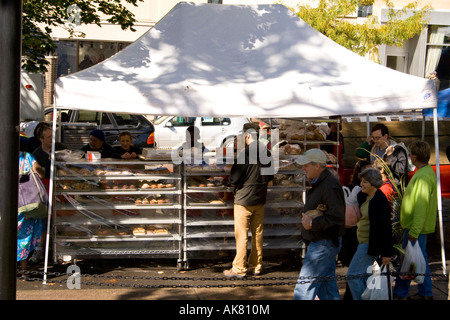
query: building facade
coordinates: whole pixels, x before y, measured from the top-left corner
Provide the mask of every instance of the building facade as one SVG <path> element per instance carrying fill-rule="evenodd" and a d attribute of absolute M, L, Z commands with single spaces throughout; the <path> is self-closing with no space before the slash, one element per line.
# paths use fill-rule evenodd
<path fill-rule="evenodd" d="M 125 48 L 131 43 L 135 41 L 152 27 L 177 4 L 180 0 L 145 0 L 137 7 L 129 6 L 130 11 L 134 12 L 137 22 L 134 27 L 135 32 L 122 30 L 120 26 L 107 23 L 105 18 L 101 28 L 95 25 L 82 25 L 76 27 L 84 36 L 70 38 L 68 32 L 62 28 L 53 28 L 52 36 L 57 41 L 58 47 L 51 57 L 49 55 L 50 66 L 45 76 L 46 80 L 46 88 L 44 94 L 44 106 L 53 106 L 53 83 L 58 77 L 82 70 L 106 59 Z M 422 33 L 407 41 L 402 48 L 383 46 L 379 47 L 379 59 L 381 64 L 396 70 L 421 77 L 429 77 L 432 71 L 436 71 L 439 78 L 441 90 L 449 87 L 450 69 L 450 0 L 423 0 L 432 5 L 432 9 L 427 26 L 423 29 Z M 375 0 L 373 4 L 360 7 L 352 18 L 357 19 L 363 19 L 372 14 L 376 15 L 381 23 L 385 23 L 387 19 L 383 0 Z M 196 3 L 237 4 L 251 5 L 264 4 L 271 4 L 275 1 L 259 0 L 192 0 Z M 301 1 L 313 4 L 317 0 L 286 0 L 285 4 L 293 7 Z M 393 0 L 394 4 L 400 8 L 414 0 Z"/>

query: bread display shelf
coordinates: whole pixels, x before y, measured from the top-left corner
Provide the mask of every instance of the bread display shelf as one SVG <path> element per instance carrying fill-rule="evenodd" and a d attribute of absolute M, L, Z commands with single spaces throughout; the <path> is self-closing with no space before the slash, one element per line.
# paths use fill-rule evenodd
<path fill-rule="evenodd" d="M 187 251 L 203 251 L 232 250 L 236 249 L 235 241 L 231 237 L 230 239 L 226 241 L 218 239 L 210 239 L 206 242 L 199 239 L 190 239 L 185 249 Z M 302 242 L 293 236 L 292 238 L 288 238 L 272 239 L 269 241 L 263 241 L 263 249 L 302 249 Z M 248 249 L 251 249 L 251 243 L 249 240 Z"/>
<path fill-rule="evenodd" d="M 217 202 L 213 203 L 209 202 L 188 202 L 187 205 L 186 209 L 203 209 L 203 208 L 207 209 L 220 208 L 220 209 L 233 208 L 234 204 L 231 202 L 220 202 L 222 203 Z"/>
<path fill-rule="evenodd" d="M 336 141 L 328 140 L 295 140 L 287 139 L 287 142 L 291 144 L 298 144 L 305 145 L 303 144 L 310 145 L 336 145 Z"/>
<path fill-rule="evenodd" d="M 72 242 L 76 243 L 85 242 L 96 242 L 100 241 L 111 242 L 132 241 L 155 240 L 167 240 L 173 240 L 180 241 L 181 239 L 180 235 L 169 233 L 154 234 L 138 235 L 132 235 L 132 234 L 121 236 L 101 236 L 97 235 L 87 236 L 66 236 L 62 235 L 58 236 L 59 242 Z"/>
<path fill-rule="evenodd" d="M 77 191 L 73 190 L 69 191 L 55 191 L 54 194 L 57 195 L 87 195 L 87 191 L 89 195 L 140 195 L 165 194 L 181 194 L 181 190 L 175 188 L 171 189 L 167 188 L 168 189 L 144 189 L 134 190 L 136 189 L 131 190 L 127 189 L 119 190 L 89 190 L 81 190 Z"/>
<path fill-rule="evenodd" d="M 205 193 L 212 192 L 232 192 L 234 188 L 230 187 L 223 186 L 211 187 L 190 187 L 188 186 L 185 191 L 188 192 L 201 192 L 199 193 L 207 192 Z"/>
<path fill-rule="evenodd" d="M 121 216 L 107 217 L 100 219 L 89 219 L 82 215 L 77 215 L 69 217 L 58 217 L 56 221 L 55 220 L 55 225 L 60 226 L 70 225 L 89 226 L 115 225 L 119 225 L 123 226 L 128 225 L 155 224 L 181 224 L 181 218 L 174 214 L 170 215 L 166 214 L 160 214 L 159 216 L 155 215 L 143 216 Z"/>
<path fill-rule="evenodd" d="M 201 228 L 194 229 L 185 237 L 192 239 L 198 239 L 214 237 L 227 237 L 231 238 L 235 236 L 234 229 L 229 227 L 227 227 L 229 230 L 224 229 L 219 231 L 218 228 L 213 228 L 210 226 L 205 226 L 207 227 L 202 226 Z M 264 234 L 265 237 L 278 236 L 300 236 L 300 230 L 295 226 L 289 226 L 287 227 L 280 227 L 265 229 Z M 251 237 L 251 233 L 249 230 L 248 236 Z"/>
<path fill-rule="evenodd" d="M 110 256 L 116 258 L 140 255 L 150 256 L 159 254 L 171 256 L 176 255 L 180 259 L 182 255 L 182 178 L 179 166 L 167 161 L 120 160 L 112 159 L 104 159 L 90 162 L 83 159 L 76 161 L 57 162 L 55 168 L 54 195 L 54 260 L 67 255 L 77 258 L 87 257 L 88 258 Z M 133 232 L 137 225 L 149 226 L 157 224 L 170 226 L 170 228 L 147 228 L 143 234 Z"/>
<path fill-rule="evenodd" d="M 63 176 L 59 176 L 55 177 L 55 181 L 74 180 L 87 180 L 91 181 L 108 180 L 137 180 L 164 179 L 179 179 L 179 176 L 172 174 L 155 174 L 148 173 L 144 174 L 140 174 L 120 175 L 88 175 L 90 176 L 83 175 Z"/>
<path fill-rule="evenodd" d="M 210 217 L 209 218 L 201 217 L 191 217 L 187 218 L 186 222 L 185 222 L 187 226 L 211 226 L 218 225 L 216 226 L 230 225 L 234 225 L 234 221 L 233 216 L 230 216 L 219 219 Z M 275 224 L 296 224 L 301 223 L 301 215 L 295 216 L 264 216 L 264 225 Z M 185 235 L 188 236 L 188 234 Z"/>
<path fill-rule="evenodd" d="M 124 246 L 120 248 L 102 248 L 80 247 L 81 248 L 71 247 L 67 248 L 67 247 L 60 245 L 56 245 L 56 250 L 60 252 L 64 252 L 64 254 L 69 256 L 81 258 L 90 258 L 90 259 L 106 257 L 114 257 L 121 258 L 129 256 L 138 256 L 145 257 L 162 256 L 166 257 L 171 256 L 176 256 L 179 254 L 179 250 L 175 249 L 165 249 L 161 248 L 153 249 L 147 249 L 143 248 L 139 249 L 133 248 L 128 248 Z M 168 240 L 161 238 L 150 240 L 159 240 L 163 242 Z M 143 241 L 143 239 L 139 239 L 139 241 Z"/>
<path fill-rule="evenodd" d="M 136 204 L 136 206 L 141 207 L 155 207 L 162 206 L 160 207 L 174 206 L 174 203 L 170 203 L 171 202 L 167 203 L 155 203 L 157 204 L 151 203 L 146 203 Z"/>
<path fill-rule="evenodd" d="M 208 174 L 206 175 L 225 175 L 229 174 L 231 169 L 232 165 L 223 164 L 219 164 L 219 165 L 210 166 L 206 165 L 186 165 L 185 168 L 185 174 L 191 176 Z"/>
<path fill-rule="evenodd" d="M 57 210 L 80 210 L 84 209 L 97 210 L 122 210 L 141 209 L 144 207 L 150 207 L 154 209 L 165 209 L 169 208 L 174 209 L 181 209 L 181 205 L 172 203 L 163 203 L 161 204 L 112 204 L 108 206 L 91 204 L 93 205 L 81 205 L 75 206 L 68 204 L 58 204 L 56 207 Z"/>

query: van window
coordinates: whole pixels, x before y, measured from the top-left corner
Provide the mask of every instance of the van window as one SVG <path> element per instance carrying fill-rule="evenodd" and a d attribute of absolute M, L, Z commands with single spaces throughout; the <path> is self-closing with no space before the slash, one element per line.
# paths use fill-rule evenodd
<path fill-rule="evenodd" d="M 78 118 L 77 122 L 82 122 L 99 123 L 99 116 L 98 112 L 93 111 L 89 111 L 82 110 L 78 111 Z"/>
<path fill-rule="evenodd" d="M 194 125 L 195 123 L 195 117 L 173 117 L 171 121 L 172 125 L 175 126 L 187 126 Z"/>
<path fill-rule="evenodd" d="M 102 115 L 102 126 L 106 125 L 110 125 L 112 124 L 110 118 L 109 119 L 108 114 L 103 112 Z"/>
<path fill-rule="evenodd" d="M 108 113 L 104 113 L 92 111 L 79 110 L 81 111 L 78 111 L 78 118 L 77 122 L 83 122 L 94 123 L 98 125 L 100 125 L 100 116 L 101 114 L 102 125 L 109 125 L 112 123 L 111 122 L 107 114 Z"/>
<path fill-rule="evenodd" d="M 224 125 L 230 125 L 231 123 L 230 118 L 225 118 L 207 117 L 202 117 L 201 120 L 201 125 L 204 126 Z"/>
<path fill-rule="evenodd" d="M 139 121 L 137 118 L 130 114 L 118 113 L 114 113 L 113 115 L 116 122 L 119 127 L 121 126 L 134 127 L 138 127 L 139 123 Z"/>

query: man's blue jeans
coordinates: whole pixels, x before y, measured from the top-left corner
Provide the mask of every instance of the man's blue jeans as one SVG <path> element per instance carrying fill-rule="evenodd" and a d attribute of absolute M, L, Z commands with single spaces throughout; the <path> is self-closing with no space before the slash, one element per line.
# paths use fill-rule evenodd
<path fill-rule="evenodd" d="M 411 280 L 404 280 L 397 276 L 395 282 L 394 293 L 400 298 L 407 297 L 409 293 Z M 431 277 L 428 275 L 424 277 L 424 282 L 417 285 L 418 289 L 418 295 L 423 296 L 429 297 L 433 296 L 432 287 L 432 282 Z M 420 234 L 417 240 L 420 247 L 424 256 L 426 264 L 426 269 L 425 273 L 430 275 L 429 265 L 426 250 L 427 234 Z M 404 230 L 404 234 L 402 247 L 406 248 L 408 241 L 408 230 Z M 401 265 L 398 270 L 400 273 Z"/>
<path fill-rule="evenodd" d="M 317 295 L 320 300 L 340 300 L 339 291 L 337 285 L 335 272 L 336 268 L 336 257 L 340 250 L 341 246 L 341 238 L 339 238 L 339 245 L 335 246 L 332 240 L 325 239 L 313 242 L 309 244 L 301 269 L 297 285 L 295 286 L 294 293 L 294 300 L 314 300 Z"/>

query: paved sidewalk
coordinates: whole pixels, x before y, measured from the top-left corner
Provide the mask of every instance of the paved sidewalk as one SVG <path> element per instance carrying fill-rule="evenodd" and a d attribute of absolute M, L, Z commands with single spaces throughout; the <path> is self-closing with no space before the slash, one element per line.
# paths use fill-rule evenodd
<path fill-rule="evenodd" d="M 224 279 L 222 271 L 230 267 L 230 263 L 213 262 L 209 261 L 191 263 L 191 268 L 186 271 L 177 272 L 175 264 L 172 260 L 157 261 L 151 260 L 126 261 L 104 260 L 96 262 L 81 262 L 79 266 L 82 274 L 94 275 L 83 279 L 79 289 L 67 289 L 67 277 L 64 268 L 59 268 L 60 276 L 49 276 L 49 282 L 45 285 L 40 281 L 17 281 L 16 300 L 23 300 L 247 300 L 292 300 L 295 283 L 299 273 L 300 267 L 290 259 L 279 262 L 267 261 L 264 275 L 244 280 L 234 280 Z M 443 277 L 437 277 L 433 282 L 434 300 L 448 300 L 448 279 Z M 433 258 L 430 263 L 432 273 L 438 275 L 442 274 L 442 266 L 440 260 Z M 339 280 L 338 284 L 342 298 L 344 294 L 346 284 L 345 280 Z M 345 276 L 347 268 L 338 265 L 337 276 Z M 413 284 L 410 294 L 414 294 L 417 286 Z M 450 265 L 449 259 L 446 266 Z M 50 267 L 49 272 L 54 271 Z"/>

